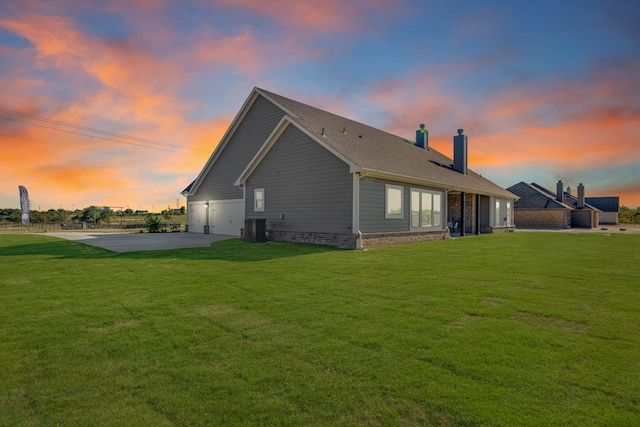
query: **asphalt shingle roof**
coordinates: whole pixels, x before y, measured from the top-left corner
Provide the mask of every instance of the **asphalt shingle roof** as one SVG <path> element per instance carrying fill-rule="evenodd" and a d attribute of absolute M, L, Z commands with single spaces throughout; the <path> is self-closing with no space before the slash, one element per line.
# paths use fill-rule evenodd
<path fill-rule="evenodd" d="M 604 212 L 619 212 L 619 197 L 615 196 L 609 197 L 588 197 L 584 200 L 589 204 Z"/>
<path fill-rule="evenodd" d="M 423 149 L 414 145 L 403 138 L 375 128 L 325 111 L 262 89 L 256 89 L 264 96 L 292 113 L 291 119 L 354 164 L 365 170 L 425 181 L 465 191 L 499 196 L 510 199 L 516 199 L 515 195 L 469 169 L 467 175 L 458 172 L 453 169 L 453 161 L 433 148 Z"/>
<path fill-rule="evenodd" d="M 573 210 L 577 208 L 577 197 L 574 196 L 567 192 L 563 192 L 563 202 L 558 201 L 555 193 L 538 184 L 534 183 L 529 184 L 521 182 L 508 188 L 509 191 L 519 196 L 521 198 L 515 202 L 514 209 L 566 209 Z M 599 210 L 585 201 L 585 197 L 584 209 L 593 210 Z"/>

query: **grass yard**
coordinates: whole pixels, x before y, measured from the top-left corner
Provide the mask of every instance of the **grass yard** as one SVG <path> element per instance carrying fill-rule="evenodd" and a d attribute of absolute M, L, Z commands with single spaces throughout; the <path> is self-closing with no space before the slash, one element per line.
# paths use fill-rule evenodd
<path fill-rule="evenodd" d="M 345 425 L 640 426 L 640 235 L 611 234 L 511 233 L 432 242 L 360 252 L 290 244 L 247 244 L 237 240 L 218 242 L 207 248 L 120 254 L 42 235 L 0 234 L 0 426 L 60 425 L 65 426 L 94 425 Z"/>

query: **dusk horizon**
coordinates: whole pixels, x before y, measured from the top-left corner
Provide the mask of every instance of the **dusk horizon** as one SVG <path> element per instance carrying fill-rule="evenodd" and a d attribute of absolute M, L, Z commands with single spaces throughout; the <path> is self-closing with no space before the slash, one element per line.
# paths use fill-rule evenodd
<path fill-rule="evenodd" d="M 429 131 L 429 146 L 452 158 L 453 136 L 462 128 L 469 139 L 469 168 L 506 189 L 519 182 L 533 182 L 553 190 L 558 179 L 574 190 L 584 183 L 586 197 L 619 196 L 621 206 L 640 207 L 640 28 L 640 5 L 633 2 L 568 1 L 561 4 L 489 1 L 479 5 L 457 0 L 444 4 L 438 1 L 326 1 L 321 6 L 308 1 L 211 0 L 175 3 L 155 0 L 77 4 L 66 1 L 29 1 L 0 4 L 0 81 L 5 91 L 0 104 L 0 142 L 2 149 L 0 176 L 0 208 L 19 208 L 18 185 L 28 188 L 32 209 L 76 209 L 93 205 L 157 211 L 187 205 L 181 191 L 196 178 L 255 86 L 411 140 L 422 122 Z"/>

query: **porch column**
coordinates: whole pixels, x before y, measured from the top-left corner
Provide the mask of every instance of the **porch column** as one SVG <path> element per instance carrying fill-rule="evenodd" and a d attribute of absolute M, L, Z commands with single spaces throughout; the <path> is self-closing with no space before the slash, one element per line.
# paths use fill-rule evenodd
<path fill-rule="evenodd" d="M 476 193 L 476 221 L 475 219 L 476 226 L 475 235 L 480 235 L 481 234 L 480 229 L 480 195 Z"/>
<path fill-rule="evenodd" d="M 461 201 L 461 214 L 460 235 L 461 237 L 465 236 L 466 220 L 466 195 L 465 191 L 460 193 Z"/>

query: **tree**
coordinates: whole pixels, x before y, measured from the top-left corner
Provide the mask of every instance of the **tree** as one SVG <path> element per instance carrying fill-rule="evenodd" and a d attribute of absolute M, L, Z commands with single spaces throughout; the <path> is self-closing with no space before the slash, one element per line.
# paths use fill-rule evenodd
<path fill-rule="evenodd" d="M 161 214 L 164 219 L 169 222 L 172 222 L 173 218 L 173 208 L 172 210 L 169 206 L 167 209 L 162 211 Z"/>
<path fill-rule="evenodd" d="M 640 224 L 640 207 L 633 209 L 629 208 L 625 206 L 621 206 L 619 213 L 619 219 L 618 219 L 620 223 L 635 224 Z"/>
<path fill-rule="evenodd" d="M 106 206 L 101 208 L 92 205 L 83 209 L 80 213 L 72 218 L 82 222 L 101 224 L 109 222 L 113 218 L 114 214 L 113 210 Z"/>
<path fill-rule="evenodd" d="M 180 214 L 183 215 L 185 214 L 186 210 L 187 209 L 183 206 L 181 206 L 180 209 Z"/>
<path fill-rule="evenodd" d="M 155 233 L 160 231 L 161 229 L 161 221 L 159 216 L 149 213 L 145 215 L 145 228 L 151 233 Z"/>

